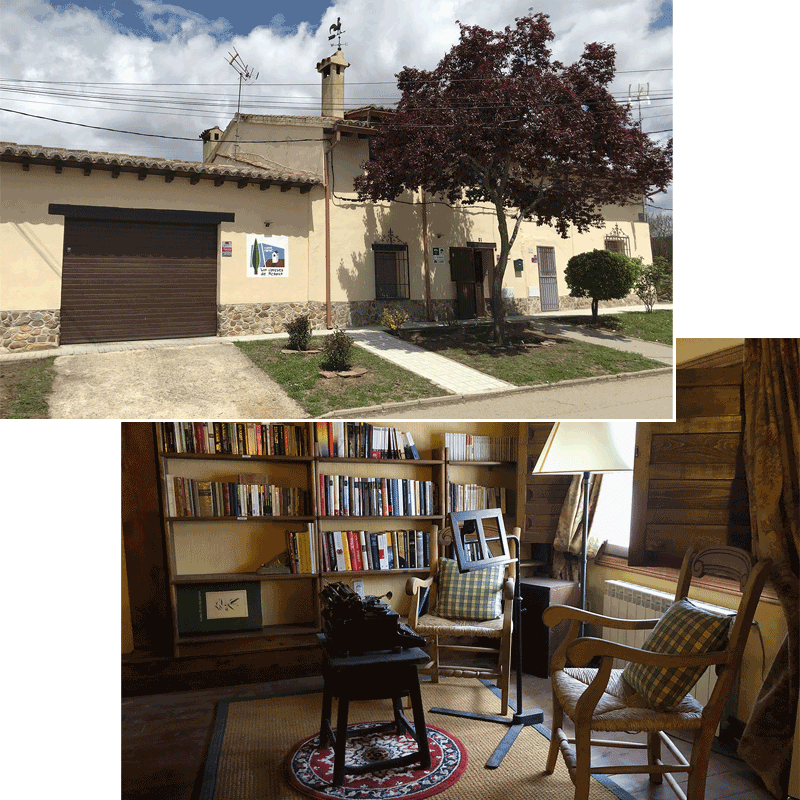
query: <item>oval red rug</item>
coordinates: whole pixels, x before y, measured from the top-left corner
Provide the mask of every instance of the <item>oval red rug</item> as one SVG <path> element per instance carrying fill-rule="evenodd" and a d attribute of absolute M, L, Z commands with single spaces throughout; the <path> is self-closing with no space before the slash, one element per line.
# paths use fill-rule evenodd
<path fill-rule="evenodd" d="M 319 748 L 319 737 L 315 735 L 304 740 L 293 748 L 287 760 L 288 777 L 292 786 L 308 796 L 325 800 L 419 800 L 444 791 L 459 779 L 467 765 L 467 751 L 458 739 L 442 729 L 427 726 L 432 765 L 428 771 L 410 766 L 374 771 L 361 775 L 345 775 L 341 786 L 331 786 L 334 756 L 333 747 Z M 416 751 L 416 741 L 406 733 L 400 736 L 392 732 L 376 733 L 359 736 L 358 730 L 372 727 L 381 723 L 371 722 L 349 725 L 345 761 L 350 766 L 397 757 Z"/>

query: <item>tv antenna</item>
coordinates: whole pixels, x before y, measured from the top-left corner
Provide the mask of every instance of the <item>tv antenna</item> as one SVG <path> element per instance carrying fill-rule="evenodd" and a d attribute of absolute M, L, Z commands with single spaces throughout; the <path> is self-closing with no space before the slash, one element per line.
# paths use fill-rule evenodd
<path fill-rule="evenodd" d="M 331 25 L 329 29 L 329 42 L 338 37 L 337 49 L 341 50 L 341 37 L 344 32 L 342 28 L 341 22 L 338 16 L 336 23 Z"/>
<path fill-rule="evenodd" d="M 233 67 L 239 76 L 239 88 L 237 106 L 234 152 L 234 156 L 238 156 L 239 138 L 239 124 L 242 86 L 244 81 L 257 80 L 259 73 L 257 73 L 253 77 L 253 70 L 247 65 L 242 60 L 235 48 L 232 53 L 227 53 L 230 58 L 228 63 Z"/>
<path fill-rule="evenodd" d="M 629 102 L 631 102 L 635 99 L 638 104 L 638 111 L 640 132 L 642 129 L 641 106 L 642 100 L 645 100 L 649 106 L 650 105 L 649 92 L 649 81 L 646 85 L 638 84 L 635 95 L 632 91 L 632 85 L 629 85 L 628 96 L 629 94 Z"/>

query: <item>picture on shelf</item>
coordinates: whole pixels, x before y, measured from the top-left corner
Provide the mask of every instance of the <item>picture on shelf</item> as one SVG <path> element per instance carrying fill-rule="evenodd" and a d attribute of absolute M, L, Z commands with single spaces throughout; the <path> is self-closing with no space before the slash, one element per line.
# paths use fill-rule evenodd
<path fill-rule="evenodd" d="M 248 630 L 259 630 L 263 627 L 261 605 L 261 588 L 258 582 L 239 582 L 227 584 L 202 584 L 177 587 L 178 633 L 182 635 Z"/>

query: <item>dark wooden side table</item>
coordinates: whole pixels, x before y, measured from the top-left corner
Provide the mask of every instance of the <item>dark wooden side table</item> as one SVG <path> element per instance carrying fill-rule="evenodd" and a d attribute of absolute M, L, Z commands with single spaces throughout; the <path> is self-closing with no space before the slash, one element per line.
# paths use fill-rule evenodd
<path fill-rule="evenodd" d="M 331 741 L 334 749 L 334 764 L 333 785 L 341 784 L 344 774 L 362 774 L 368 771 L 409 765 L 418 761 L 423 769 L 430 769 L 431 759 L 417 672 L 417 665 L 429 661 L 429 656 L 420 648 L 405 648 L 397 652 L 377 651 L 354 655 L 340 656 L 330 650 L 330 641 L 321 635 L 323 650 L 323 674 L 324 682 L 322 715 L 320 731 L 320 746 L 325 747 Z M 348 711 L 350 700 L 389 699 L 393 701 L 394 721 L 360 730 L 358 735 L 394 729 L 399 736 L 406 731 L 417 741 L 418 751 L 403 756 L 362 765 L 346 765 L 345 759 Z M 405 718 L 400 699 L 410 696 L 414 719 L 413 725 Z M 338 697 L 338 710 L 336 732 L 331 728 L 332 697 Z"/>
<path fill-rule="evenodd" d="M 580 606 L 580 588 L 578 583 L 543 577 L 536 576 L 520 579 L 520 590 L 523 613 L 522 620 L 522 669 L 538 677 L 549 677 L 549 667 L 553 654 L 568 633 L 569 625 L 566 620 L 554 628 L 549 628 L 542 622 L 542 614 L 550 605 L 561 605 Z"/>

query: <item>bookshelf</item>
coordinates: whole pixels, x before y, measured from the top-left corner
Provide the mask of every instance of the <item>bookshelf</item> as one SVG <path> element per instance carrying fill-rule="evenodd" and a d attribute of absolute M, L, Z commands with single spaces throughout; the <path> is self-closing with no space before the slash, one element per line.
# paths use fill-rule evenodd
<path fill-rule="evenodd" d="M 315 423 L 317 486 L 317 528 L 319 536 L 322 581 L 359 580 L 366 585 L 365 593 L 382 595 L 388 590 L 394 595 L 390 604 L 398 609 L 402 596 L 402 588 L 409 575 L 427 575 L 429 560 L 429 535 L 432 524 L 442 525 L 445 515 L 442 506 L 444 478 L 444 461 L 440 450 L 430 448 L 418 450 L 410 431 L 359 423 Z"/>
<path fill-rule="evenodd" d="M 320 624 L 317 596 L 319 589 L 318 571 L 305 552 L 301 570 L 298 557 L 270 568 L 265 575 L 258 570 L 290 551 L 288 532 L 296 534 L 294 541 L 305 540 L 316 555 L 314 469 L 311 427 L 305 423 L 163 423 L 156 425 L 170 599 L 174 656 L 229 654 L 312 645 Z"/>
<path fill-rule="evenodd" d="M 443 527 L 453 506 L 448 485 L 470 486 L 463 498 L 482 496 L 478 486 L 491 491 L 490 507 L 502 501 L 508 530 L 526 520 L 524 466 L 529 458 L 527 428 L 522 424 L 484 425 L 480 430 L 504 436 L 471 437 L 473 450 L 464 450 L 460 441 L 446 438 L 443 428 L 424 423 L 406 423 L 409 430 L 381 428 L 367 424 L 335 421 L 328 423 L 155 423 L 174 656 L 213 656 L 317 646 L 315 635 L 321 628 L 319 593 L 326 581 L 361 582 L 365 593 L 380 596 L 391 590 L 390 606 L 402 614 L 407 612 L 404 588 L 408 576 L 426 576 L 430 527 Z M 384 551 L 391 544 L 392 562 L 373 560 L 364 553 L 377 534 L 385 534 Z M 351 548 L 349 560 L 333 564 L 331 547 L 338 534 Z M 211 619 L 211 601 L 221 604 L 220 618 Z M 444 430 L 467 431 L 470 426 L 457 422 Z M 530 566 L 543 562 L 526 560 L 523 546 L 523 564 Z M 273 564 L 265 574 L 258 568 Z M 237 616 L 224 615 L 232 607 Z"/>

